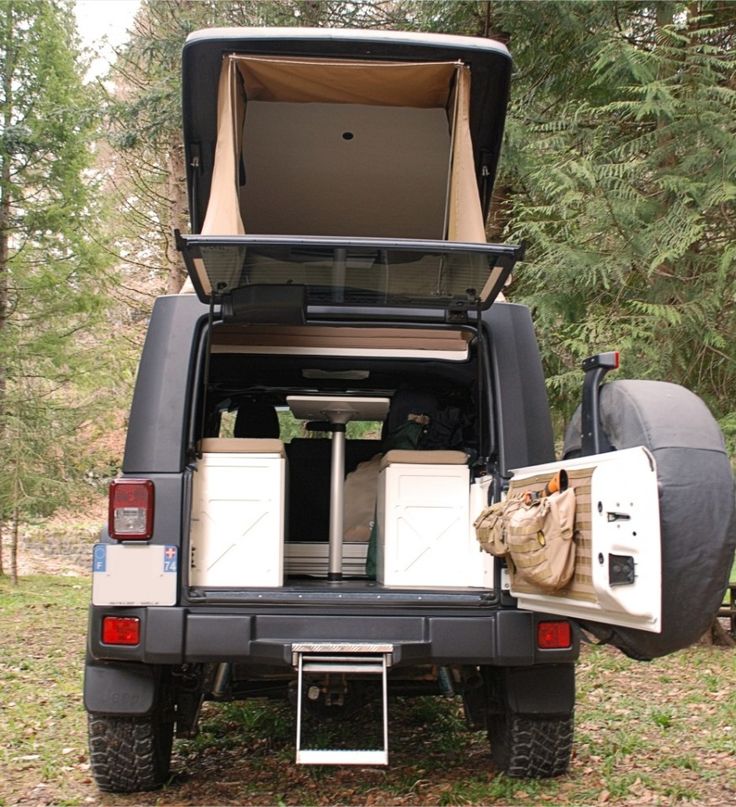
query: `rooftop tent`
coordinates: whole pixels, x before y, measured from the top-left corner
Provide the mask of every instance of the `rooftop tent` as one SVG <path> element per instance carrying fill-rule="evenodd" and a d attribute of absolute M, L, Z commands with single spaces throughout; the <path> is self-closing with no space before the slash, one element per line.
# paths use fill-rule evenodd
<path fill-rule="evenodd" d="M 211 188 L 201 235 L 241 235 L 246 233 L 417 239 L 485 242 L 484 222 L 470 128 L 471 70 L 461 61 L 385 61 L 358 59 L 229 54 L 222 57 L 217 102 L 217 138 Z"/>

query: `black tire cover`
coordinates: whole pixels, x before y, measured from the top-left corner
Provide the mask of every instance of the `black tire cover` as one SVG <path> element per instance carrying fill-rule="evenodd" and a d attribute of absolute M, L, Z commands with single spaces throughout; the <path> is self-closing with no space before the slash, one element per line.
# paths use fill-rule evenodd
<path fill-rule="evenodd" d="M 625 380 L 607 383 L 601 388 L 601 425 L 615 450 L 643 445 L 651 451 L 657 462 L 662 546 L 662 632 L 657 634 L 629 628 L 580 622 L 583 627 L 602 641 L 610 642 L 632 658 L 647 660 L 673 652 L 697 641 L 709 627 L 719 608 L 729 578 L 736 540 L 736 520 L 733 475 L 720 428 L 703 401 L 687 389 L 672 383 L 641 380 Z M 579 407 L 568 426 L 565 438 L 564 457 L 579 456 L 581 452 L 581 411 Z"/>

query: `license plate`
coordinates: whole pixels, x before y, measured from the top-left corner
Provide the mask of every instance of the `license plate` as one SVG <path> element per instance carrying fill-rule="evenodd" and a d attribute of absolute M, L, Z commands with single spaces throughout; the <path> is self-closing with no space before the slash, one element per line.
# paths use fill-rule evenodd
<path fill-rule="evenodd" d="M 93 550 L 92 568 L 93 576 L 92 601 L 94 605 L 117 606 L 133 606 L 172 605 L 176 604 L 177 584 L 178 548 L 170 545 L 96 544 Z"/>

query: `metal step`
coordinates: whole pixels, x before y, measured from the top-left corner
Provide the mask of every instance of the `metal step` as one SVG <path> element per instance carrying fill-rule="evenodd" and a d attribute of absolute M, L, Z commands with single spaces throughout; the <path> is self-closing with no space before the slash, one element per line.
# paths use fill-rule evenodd
<path fill-rule="evenodd" d="M 392 661 L 393 646 L 388 644 L 338 643 L 326 643 L 292 644 L 292 661 L 298 676 L 296 747 L 296 764 L 333 765 L 388 765 L 387 671 Z M 379 749 L 302 749 L 302 719 L 305 673 L 344 674 L 366 676 L 381 676 L 383 747 Z"/>

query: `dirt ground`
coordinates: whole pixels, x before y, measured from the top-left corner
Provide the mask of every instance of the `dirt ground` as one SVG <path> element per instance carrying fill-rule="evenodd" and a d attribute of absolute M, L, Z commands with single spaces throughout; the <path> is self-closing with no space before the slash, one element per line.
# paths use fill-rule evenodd
<path fill-rule="evenodd" d="M 388 768 L 297 767 L 293 761 L 293 712 L 278 704 L 207 704 L 202 717 L 202 731 L 197 740 L 176 742 L 171 783 L 158 792 L 124 797 L 99 793 L 90 775 L 81 692 L 88 582 L 86 572 L 57 558 L 24 559 L 20 568 L 26 576 L 17 590 L 0 580 L 0 789 L 0 805 L 31 805 L 368 804 L 372 805 L 529 804 L 724 805 L 736 802 L 736 651 L 697 646 L 648 664 L 632 662 L 609 648 L 585 647 L 578 665 L 576 743 L 569 775 L 547 782 L 510 780 L 493 769 L 485 736 L 465 728 L 458 699 L 423 699 L 393 703 L 390 709 L 391 759 Z"/>

